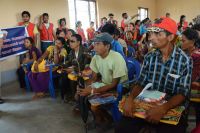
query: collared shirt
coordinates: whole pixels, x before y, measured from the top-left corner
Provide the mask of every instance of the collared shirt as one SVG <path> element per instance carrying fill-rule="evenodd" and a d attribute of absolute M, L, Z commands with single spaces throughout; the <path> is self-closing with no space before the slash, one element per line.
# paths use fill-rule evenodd
<path fill-rule="evenodd" d="M 141 71 L 139 81 L 138 79 L 138 84 L 139 84 L 143 87 L 145 87 L 147 83 L 151 83 L 153 84 L 151 90 L 156 90 L 167 93 L 167 100 L 172 97 L 178 94 L 181 94 L 186 97 L 186 100 L 188 97 L 190 92 L 190 88 L 192 73 L 192 68 L 193 64 L 192 59 L 185 54 L 182 50 L 176 47 L 174 47 L 174 49 L 168 60 L 165 62 L 162 61 L 162 55 L 160 51 L 158 50 L 153 51 L 146 55 L 144 61 Z"/>

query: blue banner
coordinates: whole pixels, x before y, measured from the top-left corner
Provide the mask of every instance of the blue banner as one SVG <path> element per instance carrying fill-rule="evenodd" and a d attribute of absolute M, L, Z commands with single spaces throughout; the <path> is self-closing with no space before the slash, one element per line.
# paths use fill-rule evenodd
<path fill-rule="evenodd" d="M 7 32 L 7 34 L 5 38 L 4 37 L 4 42 L 2 47 L 0 51 L 0 60 L 1 60 L 14 55 L 18 55 L 26 52 L 26 50 L 24 44 L 24 39 L 25 39 L 27 35 L 26 28 L 24 27 L 16 27 L 12 28 L 4 29 L 1 30 Z"/>

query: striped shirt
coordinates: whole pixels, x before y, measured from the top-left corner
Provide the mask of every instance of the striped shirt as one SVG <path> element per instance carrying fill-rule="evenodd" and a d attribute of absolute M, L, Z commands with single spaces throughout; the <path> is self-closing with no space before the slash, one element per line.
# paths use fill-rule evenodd
<path fill-rule="evenodd" d="M 153 51 L 149 53 L 145 56 L 144 62 L 141 70 L 140 77 L 138 81 L 138 85 L 139 84 L 143 87 L 145 87 L 147 83 L 151 83 L 153 84 L 151 90 L 156 90 L 167 93 L 167 99 L 178 94 L 182 94 L 184 96 L 188 98 L 190 93 L 190 86 L 191 82 L 192 70 L 193 63 L 190 57 L 189 57 L 180 49 L 176 47 L 174 47 L 174 49 L 168 60 L 165 62 L 162 61 L 162 55 L 160 51 L 158 50 Z"/>

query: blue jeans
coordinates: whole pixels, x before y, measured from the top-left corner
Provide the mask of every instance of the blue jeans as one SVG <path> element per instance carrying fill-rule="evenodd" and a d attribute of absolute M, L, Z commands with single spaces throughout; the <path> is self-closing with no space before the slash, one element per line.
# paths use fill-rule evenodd
<path fill-rule="evenodd" d="M 41 50 L 43 54 L 49 46 L 54 44 L 52 43 L 54 42 L 42 42 L 41 40 Z"/>

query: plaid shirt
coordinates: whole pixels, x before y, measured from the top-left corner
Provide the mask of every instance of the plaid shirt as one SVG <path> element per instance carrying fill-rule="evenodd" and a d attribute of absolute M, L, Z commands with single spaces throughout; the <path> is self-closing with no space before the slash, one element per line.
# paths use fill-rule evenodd
<path fill-rule="evenodd" d="M 138 82 L 142 87 L 144 87 L 149 83 L 153 83 L 152 90 L 156 90 L 167 93 L 167 99 L 178 94 L 182 94 L 184 96 L 188 98 L 188 97 L 190 93 L 190 88 L 192 72 L 192 68 L 193 64 L 191 58 L 186 55 L 182 50 L 176 47 L 174 47 L 174 49 L 168 61 L 164 62 L 162 60 L 162 55 L 160 51 L 158 50 L 153 51 L 146 55 L 142 68 Z"/>

